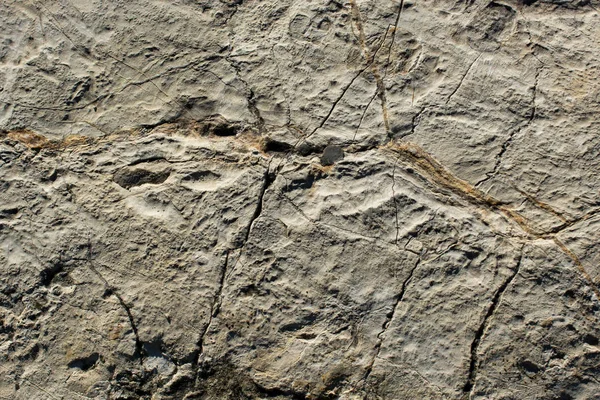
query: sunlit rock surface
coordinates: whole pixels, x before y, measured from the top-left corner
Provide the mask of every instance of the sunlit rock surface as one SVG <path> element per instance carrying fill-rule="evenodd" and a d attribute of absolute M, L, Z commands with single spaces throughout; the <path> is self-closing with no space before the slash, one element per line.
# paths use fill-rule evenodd
<path fill-rule="evenodd" d="M 600 392 L 600 173 L 600 70 L 600 4 L 594 0 L 401 1 L 181 0 L 170 1 L 4 0 L 0 5 L 0 209 L 0 399 L 597 399 Z"/>

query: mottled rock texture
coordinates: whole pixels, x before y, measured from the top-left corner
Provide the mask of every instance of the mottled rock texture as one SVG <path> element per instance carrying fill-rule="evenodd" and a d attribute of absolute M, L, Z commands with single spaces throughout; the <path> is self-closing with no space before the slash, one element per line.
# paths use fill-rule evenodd
<path fill-rule="evenodd" d="M 595 0 L 127 0 L 3 0 L 0 4 L 0 328 L 0 399 L 553 399 L 600 399 L 600 4 Z"/>

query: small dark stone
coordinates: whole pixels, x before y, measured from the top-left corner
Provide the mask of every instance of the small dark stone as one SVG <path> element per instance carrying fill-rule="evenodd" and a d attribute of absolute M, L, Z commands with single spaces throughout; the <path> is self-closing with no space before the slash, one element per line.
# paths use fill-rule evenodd
<path fill-rule="evenodd" d="M 322 165 L 332 165 L 336 162 L 344 158 L 344 153 L 341 147 L 333 145 L 325 147 L 323 154 L 320 159 Z"/>
<path fill-rule="evenodd" d="M 314 153 L 317 149 L 313 146 L 307 143 L 304 142 L 297 146 L 296 147 L 296 151 L 299 155 L 303 156 L 307 156 Z"/>

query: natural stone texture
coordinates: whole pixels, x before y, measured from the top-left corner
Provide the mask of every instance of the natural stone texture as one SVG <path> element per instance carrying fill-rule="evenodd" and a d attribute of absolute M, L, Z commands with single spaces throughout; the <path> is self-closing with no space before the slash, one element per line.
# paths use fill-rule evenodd
<path fill-rule="evenodd" d="M 595 0 L 377 1 L 373 0 L 253 1 L 71 1 L 8 0 L 0 3 L 0 130 L 0 399 L 262 399 L 595 399 L 600 392 L 599 263 L 600 202 L 598 112 L 598 12 Z"/>

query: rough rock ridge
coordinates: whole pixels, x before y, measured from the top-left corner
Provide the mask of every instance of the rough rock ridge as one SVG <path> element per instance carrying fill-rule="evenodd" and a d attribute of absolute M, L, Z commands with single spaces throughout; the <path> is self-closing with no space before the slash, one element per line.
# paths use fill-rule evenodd
<path fill-rule="evenodd" d="M 600 399 L 600 173 L 599 98 L 600 4 L 593 0 L 306 0 L 173 0 L 6 0 L 0 3 L 0 211 L 0 399 Z"/>

